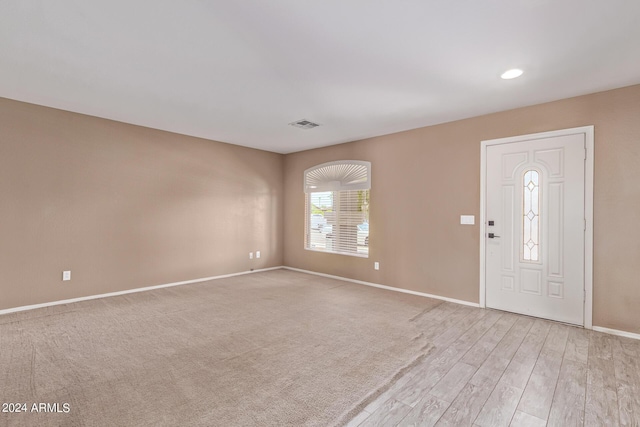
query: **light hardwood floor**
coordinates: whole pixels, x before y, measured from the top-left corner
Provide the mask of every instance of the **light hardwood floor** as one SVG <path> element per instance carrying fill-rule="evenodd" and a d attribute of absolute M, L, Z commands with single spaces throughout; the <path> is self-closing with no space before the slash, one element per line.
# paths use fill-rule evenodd
<path fill-rule="evenodd" d="M 477 309 L 445 303 L 426 313 L 419 321 L 424 325 L 424 335 L 433 345 L 427 357 L 368 405 L 362 412 L 352 419 L 348 426 L 491 426 L 640 426 L 640 341 L 604 334 L 553 322 L 498 311 Z"/>

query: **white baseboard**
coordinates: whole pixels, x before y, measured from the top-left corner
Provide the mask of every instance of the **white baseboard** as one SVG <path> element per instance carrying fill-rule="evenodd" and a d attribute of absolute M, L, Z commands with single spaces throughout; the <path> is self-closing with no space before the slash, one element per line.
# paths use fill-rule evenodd
<path fill-rule="evenodd" d="M 133 293 L 141 292 L 169 287 L 191 284 L 207 281 L 231 277 L 267 271 L 279 269 L 283 269 L 283 266 L 276 266 L 278 267 L 273 267 L 223 275 L 209 277 L 170 283 L 146 287 L 130 289 L 122 291 L 93 295 L 82 297 L 24 306 L 0 310 L 0 315 L 16 312 L 46 307 L 73 303 L 83 301 L 101 298 L 123 295 Z"/>
<path fill-rule="evenodd" d="M 383 289 L 441 300 L 473 307 L 479 307 L 479 304 L 466 301 L 430 294 L 358 280 L 286 266 L 278 266 L 261 269 L 196 279 L 127 290 L 75 298 L 31 305 L 23 306 L 0 310 L 0 315 L 16 312 L 58 305 L 68 304 L 78 302 L 95 299 L 122 295 L 176 286 L 191 284 L 213 280 L 249 274 L 280 269 L 285 269 L 349 282 Z M 640 340 L 640 334 L 596 326 L 592 326 L 594 331 Z"/>
<path fill-rule="evenodd" d="M 363 281 L 332 275 L 296 268 L 285 266 L 281 268 L 329 278 L 330 278 L 378 288 L 404 293 L 441 300 L 458 304 L 474 307 L 479 307 L 479 304 L 466 301 L 430 294 L 410 290 L 394 287 Z"/>
<path fill-rule="evenodd" d="M 431 298 L 474 307 L 480 307 L 479 303 L 474 303 L 466 301 L 430 294 L 414 291 L 368 282 L 317 272 L 286 266 L 281 267 L 290 270 L 324 277 L 331 278 L 383 289 L 399 292 Z M 640 334 L 633 333 L 625 331 L 618 330 L 595 326 L 593 326 L 592 330 L 609 334 L 640 340 Z"/>
<path fill-rule="evenodd" d="M 593 326 L 592 330 L 599 332 L 620 336 L 633 339 L 640 340 L 640 334 L 624 331 L 613 329 L 596 326 Z"/>

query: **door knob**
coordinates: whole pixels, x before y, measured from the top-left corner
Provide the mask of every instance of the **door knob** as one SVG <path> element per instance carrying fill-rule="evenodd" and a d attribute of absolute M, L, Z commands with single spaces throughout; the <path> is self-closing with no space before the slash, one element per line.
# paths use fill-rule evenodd
<path fill-rule="evenodd" d="M 492 238 L 490 239 L 496 238 L 500 238 L 500 236 L 498 236 L 493 233 L 488 233 L 488 238 Z"/>

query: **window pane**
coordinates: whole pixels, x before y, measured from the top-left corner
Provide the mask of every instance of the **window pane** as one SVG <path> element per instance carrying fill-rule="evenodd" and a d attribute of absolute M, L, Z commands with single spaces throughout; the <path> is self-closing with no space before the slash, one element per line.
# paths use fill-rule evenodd
<path fill-rule="evenodd" d="M 368 256 L 369 230 L 369 190 L 351 190 L 344 191 L 308 193 L 306 209 L 307 213 L 306 228 L 306 248 L 316 250 L 338 253 Z"/>
<path fill-rule="evenodd" d="M 539 173 L 533 169 L 525 172 L 523 179 L 523 232 L 522 236 L 523 248 L 523 261 L 539 261 L 539 207 L 540 203 L 539 196 Z"/>

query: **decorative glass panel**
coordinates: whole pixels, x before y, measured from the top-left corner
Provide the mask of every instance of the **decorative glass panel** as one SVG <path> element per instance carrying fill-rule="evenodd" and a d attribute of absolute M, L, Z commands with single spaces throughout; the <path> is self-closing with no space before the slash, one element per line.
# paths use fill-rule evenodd
<path fill-rule="evenodd" d="M 523 261 L 539 261 L 539 208 L 540 204 L 539 193 L 539 173 L 534 170 L 525 171 L 523 183 Z"/>

